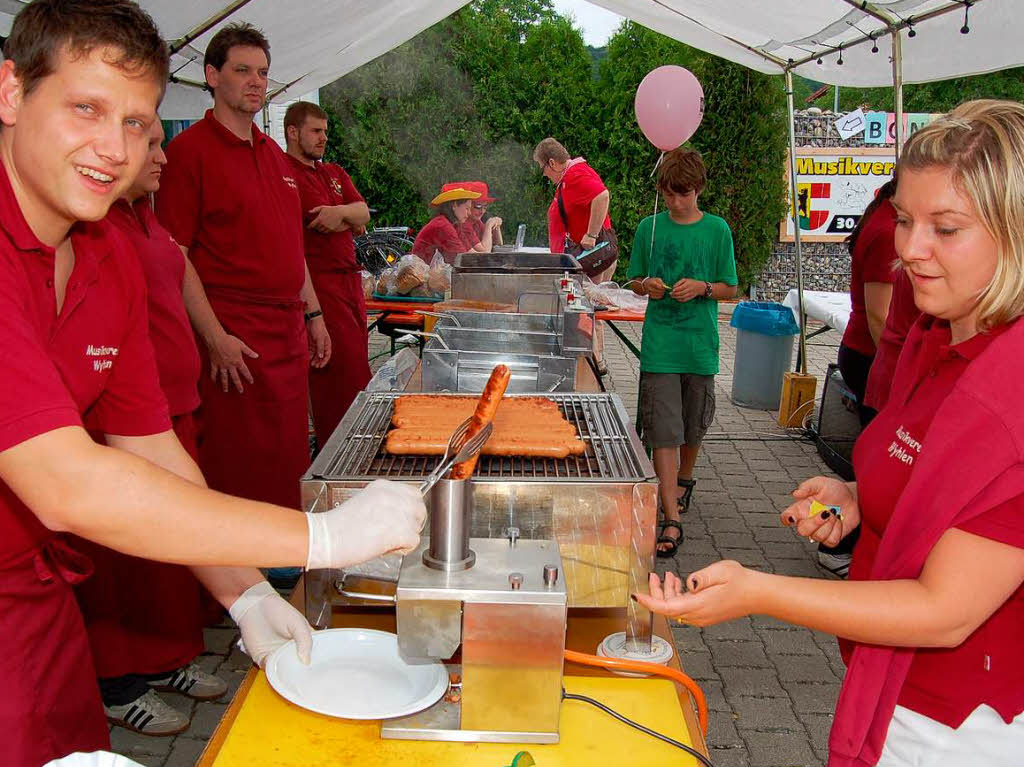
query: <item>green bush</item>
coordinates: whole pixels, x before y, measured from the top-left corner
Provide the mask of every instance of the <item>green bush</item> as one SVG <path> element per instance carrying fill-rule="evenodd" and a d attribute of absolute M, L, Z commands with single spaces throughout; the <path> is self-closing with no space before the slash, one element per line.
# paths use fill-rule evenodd
<path fill-rule="evenodd" d="M 555 135 L 573 155 L 584 155 L 608 185 L 611 197 L 611 216 L 623 247 L 618 278 L 624 276 L 638 220 L 654 211 L 655 197 L 651 171 L 659 155 L 638 130 L 633 109 L 635 90 L 648 71 L 665 63 L 689 67 L 704 85 L 707 115 L 691 144 L 703 152 L 709 171 L 709 184 L 700 205 L 726 219 L 734 231 L 740 278 L 745 283 L 755 275 L 770 253 L 783 214 L 785 125 L 781 82 L 697 51 L 633 23 L 625 23 L 609 42 L 605 56 L 587 49 L 580 33 L 545 0 L 482 0 L 465 8 L 405 44 L 325 88 L 320 97 L 332 120 L 328 159 L 344 165 L 372 208 L 378 209 L 373 224 L 422 226 L 430 215 L 426 204 L 446 181 L 482 179 L 499 199 L 491 211 L 505 220 L 507 233 L 520 223 L 528 224 L 528 244 L 546 244 L 546 211 L 554 190 L 532 163 L 531 150 L 542 137 Z"/>

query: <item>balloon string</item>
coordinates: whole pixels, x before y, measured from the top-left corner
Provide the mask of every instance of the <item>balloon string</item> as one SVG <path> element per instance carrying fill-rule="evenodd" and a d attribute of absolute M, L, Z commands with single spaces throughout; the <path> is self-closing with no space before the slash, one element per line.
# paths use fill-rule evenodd
<path fill-rule="evenodd" d="M 648 277 L 651 277 L 650 272 L 652 264 L 656 223 L 657 219 L 659 193 L 656 186 L 655 192 L 654 211 L 652 218 L 652 226 L 651 239 L 648 256 Z M 649 177 L 653 177 L 663 161 L 666 153 L 662 151 L 660 156 L 655 165 Z"/>
<path fill-rule="evenodd" d="M 662 151 L 649 177 L 653 178 L 658 169 L 663 161 L 666 153 Z"/>

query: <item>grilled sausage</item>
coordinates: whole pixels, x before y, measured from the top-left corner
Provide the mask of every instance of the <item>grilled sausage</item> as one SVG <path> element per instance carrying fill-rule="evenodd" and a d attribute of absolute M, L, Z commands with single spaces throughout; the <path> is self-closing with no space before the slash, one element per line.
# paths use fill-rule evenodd
<path fill-rule="evenodd" d="M 466 436 L 467 441 L 473 437 L 493 421 L 502 398 L 507 388 L 511 376 L 509 368 L 505 365 L 497 365 L 493 370 L 482 392 Z M 473 475 L 479 455 L 474 455 L 465 461 L 455 465 L 451 472 L 451 478 L 457 480 L 469 479 Z"/>

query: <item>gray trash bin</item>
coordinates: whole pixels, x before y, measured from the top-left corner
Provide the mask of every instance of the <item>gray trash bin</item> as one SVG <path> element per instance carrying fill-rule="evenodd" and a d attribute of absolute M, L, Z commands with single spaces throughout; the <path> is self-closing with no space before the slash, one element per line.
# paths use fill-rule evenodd
<path fill-rule="evenodd" d="M 737 329 L 737 336 L 731 397 L 734 403 L 743 407 L 776 411 L 780 404 L 783 374 L 791 369 L 793 350 L 793 339 L 800 331 L 791 309 L 779 303 L 749 301 L 738 304 L 733 313 L 730 325 Z"/>

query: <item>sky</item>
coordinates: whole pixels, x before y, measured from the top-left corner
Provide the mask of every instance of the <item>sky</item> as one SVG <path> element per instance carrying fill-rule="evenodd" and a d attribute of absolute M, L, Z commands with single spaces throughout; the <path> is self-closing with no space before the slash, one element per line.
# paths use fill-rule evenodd
<path fill-rule="evenodd" d="M 554 0 L 553 5 L 556 10 L 563 15 L 575 17 L 576 26 L 582 29 L 584 39 L 587 44 L 594 47 L 603 47 L 622 21 L 622 17 L 590 3 L 585 0 Z"/>

